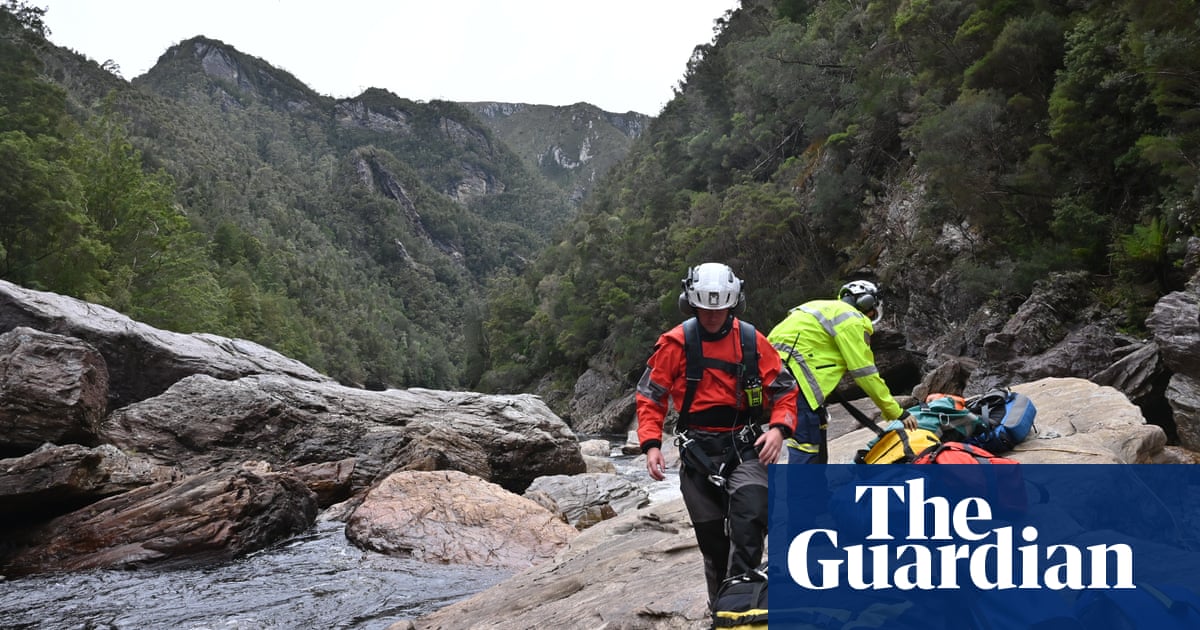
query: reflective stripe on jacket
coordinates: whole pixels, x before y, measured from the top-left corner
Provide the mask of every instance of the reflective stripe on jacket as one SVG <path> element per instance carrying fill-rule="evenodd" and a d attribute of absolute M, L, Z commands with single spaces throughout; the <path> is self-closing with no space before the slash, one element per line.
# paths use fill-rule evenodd
<path fill-rule="evenodd" d="M 669 398 L 677 409 L 682 405 L 687 387 L 686 374 L 686 356 L 682 324 L 662 334 L 659 338 L 637 387 L 636 400 L 638 423 L 638 439 L 644 450 L 650 446 L 660 446 Z M 778 353 L 763 334 L 756 333 L 765 406 L 769 411 L 769 426 L 780 426 L 786 438 L 791 436 L 796 427 L 795 405 L 798 399 L 798 391 L 792 375 L 783 369 Z M 694 393 L 689 412 L 694 415 L 708 409 L 735 408 L 740 400 L 738 377 L 719 369 L 706 368 Z M 703 357 L 722 360 L 731 363 L 741 363 L 740 320 L 735 318 L 731 331 L 719 340 L 702 342 Z"/>
<path fill-rule="evenodd" d="M 793 308 L 787 317 L 768 334 L 768 338 L 792 373 L 811 408 L 816 409 L 824 405 L 826 396 L 836 388 L 843 375 L 848 372 L 858 386 L 873 400 L 886 420 L 899 418 L 903 410 L 894 400 L 875 363 L 869 337 L 874 333 L 872 322 L 854 307 L 839 300 L 814 300 Z"/>

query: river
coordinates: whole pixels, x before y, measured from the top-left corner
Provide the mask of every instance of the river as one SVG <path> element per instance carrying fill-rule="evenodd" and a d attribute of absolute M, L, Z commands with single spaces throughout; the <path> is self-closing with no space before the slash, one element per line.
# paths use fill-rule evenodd
<path fill-rule="evenodd" d="M 319 521 L 308 532 L 267 549 L 230 562 L 185 570 L 101 570 L 0 581 L 0 628 L 7 630 L 252 630 L 310 628 L 380 630 L 400 620 L 417 617 L 485 589 L 510 576 L 514 570 L 428 563 L 365 551 L 351 545 L 345 537 L 343 522 Z M 664 482 L 651 482 L 639 460 L 620 454 L 618 442 L 614 442 L 613 459 L 619 474 L 645 487 L 654 503 L 678 496 L 677 478 L 673 475 Z"/>
<path fill-rule="evenodd" d="M 193 569 L 161 571 L 150 569 L 131 571 L 99 570 L 0 582 L 0 629 L 64 629 L 111 630 L 293 629 L 302 628 L 381 629 L 400 619 L 419 616 L 490 586 L 510 575 L 512 570 L 432 564 L 360 550 L 346 541 L 343 522 L 320 521 L 309 532 L 279 545 L 230 562 Z"/>

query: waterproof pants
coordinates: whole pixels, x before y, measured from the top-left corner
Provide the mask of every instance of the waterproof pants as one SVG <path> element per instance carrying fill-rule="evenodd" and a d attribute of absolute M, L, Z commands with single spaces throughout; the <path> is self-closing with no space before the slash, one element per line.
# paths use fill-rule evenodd
<path fill-rule="evenodd" d="M 681 492 L 690 517 L 704 562 L 709 601 L 711 605 L 723 580 L 755 569 L 762 563 L 768 519 L 767 467 L 759 461 L 752 444 L 738 443 L 730 433 L 690 433 L 714 462 L 729 461 L 726 467 L 735 466 L 727 475 L 723 487 L 708 480 L 708 473 L 685 463 L 680 474 Z"/>

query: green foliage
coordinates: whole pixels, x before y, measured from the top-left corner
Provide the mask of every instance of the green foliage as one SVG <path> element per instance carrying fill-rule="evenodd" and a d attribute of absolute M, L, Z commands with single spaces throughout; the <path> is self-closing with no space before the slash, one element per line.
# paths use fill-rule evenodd
<path fill-rule="evenodd" d="M 173 202 L 172 182 L 164 174 L 148 175 L 142 171 L 140 154 L 128 143 L 121 125 L 102 115 L 78 127 L 67 115 L 64 93 L 42 82 L 35 73 L 36 65 L 27 51 L 15 46 L 0 68 L 6 84 L 14 87 L 4 102 L 3 130 L 0 134 L 0 158 L 6 166 L 0 178 L 0 276 L 15 283 L 76 296 L 113 307 L 150 324 L 181 330 L 220 330 L 224 295 L 209 269 L 201 239 Z"/>
<path fill-rule="evenodd" d="M 963 73 L 964 87 L 977 90 L 988 89 L 998 90 L 1009 97 L 1020 94 L 1028 97 L 1042 104 L 1039 109 L 1043 112 L 1055 79 L 1055 73 L 1061 64 L 1063 41 L 1063 28 L 1057 16 L 1043 13 L 1009 19 L 988 51 Z"/>
<path fill-rule="evenodd" d="M 1147 225 L 1134 225 L 1131 231 L 1119 237 L 1112 253 L 1114 267 L 1118 273 L 1131 283 L 1153 282 L 1161 290 L 1166 290 L 1171 264 L 1167 256 L 1172 234 L 1165 221 L 1155 216 Z"/>
<path fill-rule="evenodd" d="M 86 287 L 91 285 L 86 277 L 74 277 L 66 263 L 84 246 L 83 235 L 89 229 L 87 216 L 80 212 L 78 185 L 72 172 L 59 158 L 64 146 L 59 139 L 46 136 L 31 137 L 21 130 L 11 130 L 0 133 L 0 160 L 6 167 L 0 171 L 0 251 L 3 255 L 0 276 L 30 286 L 46 288 L 63 282 Z"/>
<path fill-rule="evenodd" d="M 1050 3 L 1029 0 L 754 1 L 719 19 L 715 39 L 696 47 L 675 97 L 579 204 L 564 161 L 539 174 L 540 139 L 506 145 L 523 123 L 479 122 L 488 104 L 419 103 L 376 89 L 342 102 L 315 95 L 287 73 L 249 71 L 266 65 L 211 39 L 180 44 L 240 71 L 243 82 L 200 67 L 194 54 L 171 54 L 131 88 L 69 56 L 27 45 L 39 35 L 4 11 L 10 36 L 0 38 L 0 158 L 0 241 L 4 278 L 91 295 L 173 326 L 204 325 L 270 345 L 349 382 L 519 391 L 546 379 L 563 384 L 594 364 L 635 379 L 657 335 L 681 319 L 674 303 L 686 268 L 712 259 L 728 263 L 747 281 L 749 320 L 766 329 L 798 302 L 829 294 L 843 277 L 864 271 L 921 285 L 929 277 L 956 277 L 965 303 L 1009 302 L 1051 271 L 1082 270 L 1107 283 L 1103 295 L 1134 298 L 1137 314 L 1156 293 L 1177 288 L 1181 244 L 1200 229 L 1200 81 L 1200 29 L 1193 1 Z M 170 301 L 187 305 L 197 323 L 181 322 Z M 584 135 L 570 128 L 562 146 L 583 147 Z"/>
<path fill-rule="evenodd" d="M 1006 123 L 1003 97 L 999 93 L 967 91 L 940 113 L 927 117 L 913 127 L 912 137 L 919 151 L 918 164 L 928 175 L 938 197 L 944 214 L 931 216 L 930 221 L 935 224 L 945 221 L 964 221 L 980 225 L 985 229 L 995 223 L 999 211 L 997 190 L 1001 185 L 1001 177 L 1013 167 L 1017 157 L 1015 149 L 1008 144 L 1012 136 Z"/>
<path fill-rule="evenodd" d="M 173 330 L 199 330 L 255 340 L 353 385 L 457 387 L 482 377 L 487 356 L 480 291 L 489 277 L 526 264 L 570 214 L 565 195 L 535 175 L 466 108 L 450 102 L 417 103 L 376 89 L 342 103 L 316 94 L 287 73 L 212 39 L 198 38 L 181 43 L 132 86 L 92 62 L 46 43 L 28 18 L 41 14 L 13 14 L 11 2 L 0 17 L 0 154 L 7 166 L 0 174 L 0 271 L 4 279 L 104 303 L 142 321 Z"/>
<path fill-rule="evenodd" d="M 5 16 L 1 19 L 12 20 L 22 28 L 31 33 L 44 37 L 48 32 L 43 19 L 46 9 L 32 6 L 21 0 L 5 0 L 0 9 Z"/>
<path fill-rule="evenodd" d="M 1174 275 L 1182 238 L 1196 235 L 1200 222 L 1200 177 L 1196 171 L 1200 29 L 1193 2 L 1046 3 L 1029 0 L 887 0 L 867 3 L 747 2 L 724 21 L 713 43 L 697 47 L 678 93 L 604 184 L 596 188 L 563 240 L 526 270 L 523 328 L 511 328 L 505 347 L 544 346 L 527 368 L 530 376 L 583 370 L 586 362 L 604 362 L 634 379 L 656 335 L 679 320 L 675 307 L 678 279 L 689 265 L 713 259 L 731 264 L 746 281 L 751 300 L 747 319 L 768 327 L 798 302 L 827 293 L 844 275 L 866 270 L 901 279 L 949 274 L 968 303 L 1025 296 L 1047 273 L 1081 269 L 1126 288 L 1110 287 L 1107 295 L 1140 295 L 1133 286 L 1153 280 L 1161 291 L 1182 282 Z M 515 375 L 502 356 L 495 356 L 493 370 Z M 938 256 L 952 239 L 955 256 Z M 918 275 L 904 265 L 929 266 Z"/>
<path fill-rule="evenodd" d="M 1111 217 L 1096 212 L 1097 205 L 1094 197 L 1084 192 L 1076 195 L 1066 195 L 1055 200 L 1054 218 L 1050 226 L 1054 240 L 1069 248 L 1072 253 L 1077 259 L 1086 264 L 1095 264 L 1103 262 L 1097 258 L 1104 256 L 1107 248 Z"/>
<path fill-rule="evenodd" d="M 108 305 L 139 320 L 168 329 L 191 331 L 221 330 L 224 295 L 209 267 L 203 240 L 173 201 L 174 183 L 165 173 L 146 174 L 142 170 L 142 158 L 125 137 L 122 124 L 101 116 L 87 123 L 71 149 L 69 161 L 81 185 L 82 203 L 93 231 L 90 258 L 96 262 L 97 287 L 73 287 L 65 292 Z"/>

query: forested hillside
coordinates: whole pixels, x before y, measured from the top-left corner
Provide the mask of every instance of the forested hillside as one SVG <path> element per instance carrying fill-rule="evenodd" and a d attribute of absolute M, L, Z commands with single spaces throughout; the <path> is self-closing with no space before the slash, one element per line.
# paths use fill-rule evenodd
<path fill-rule="evenodd" d="M 470 387 L 476 383 L 489 356 L 481 334 L 486 283 L 519 274 L 575 210 L 566 192 L 533 169 L 466 106 L 449 102 L 416 102 L 373 88 L 355 98 L 336 100 L 313 92 L 300 79 L 223 42 L 197 37 L 170 48 L 147 74 L 127 83 L 117 71 L 46 42 L 41 8 L 6 0 L 0 13 L 0 146 L 5 167 L 0 179 L 0 277 L 29 287 L 67 294 L 110 306 L 132 317 L 170 330 L 208 332 L 258 341 L 348 383 L 370 386 Z M 633 139 L 605 146 L 611 164 Z M 546 142 L 567 144 L 572 138 L 545 137 Z"/>
<path fill-rule="evenodd" d="M 1193 1 L 1044 2 L 1032 0 L 856 1 L 749 0 L 719 21 L 716 39 L 697 48 L 674 98 L 636 139 L 628 155 L 593 183 L 586 197 L 562 166 L 589 152 L 583 135 L 564 121 L 480 120 L 491 104 L 422 103 L 375 89 L 342 101 L 315 94 L 300 79 L 221 42 L 196 37 L 166 51 L 152 72 L 132 83 L 44 39 L 40 10 L 6 0 L 0 20 L 0 278 L 99 302 L 156 326 L 252 338 L 351 384 L 563 393 L 589 368 L 632 384 L 658 332 L 681 319 L 674 304 L 686 267 L 708 260 L 728 261 L 748 283 L 749 319 L 765 330 L 802 300 L 831 295 L 850 276 L 871 278 L 885 287 L 886 327 L 901 331 L 918 354 L 946 330 L 969 328 L 973 313 L 1001 323 L 1038 282 L 1058 272 L 1079 271 L 1089 278 L 1086 317 L 1102 317 L 1137 335 L 1155 298 L 1179 286 L 1184 244 L 1200 227 L 1200 12 Z M 989 330 L 967 330 L 949 351 L 966 354 Z"/>
<path fill-rule="evenodd" d="M 604 174 L 625 156 L 634 140 L 642 134 L 652 118 L 638 112 L 608 113 L 584 102 L 565 107 L 544 105 L 480 102 L 462 104 L 470 109 L 502 140 L 524 159 L 528 166 L 564 190 L 573 203 L 581 202 Z"/>
<path fill-rule="evenodd" d="M 883 284 L 888 307 L 884 325 L 901 329 L 916 347 L 980 311 L 1010 313 L 1038 280 L 1058 271 L 1082 270 L 1089 275 L 1094 311 L 1137 333 L 1154 298 L 1178 286 L 1183 244 L 1200 226 L 1200 12 L 1193 1 L 1046 2 L 1034 0 L 853 1 L 743 0 L 742 7 L 725 18 L 712 45 L 697 47 L 681 89 L 626 158 L 592 193 L 564 239 L 544 252 L 532 268 L 491 296 L 487 334 L 494 362 L 484 382 L 500 388 L 530 387 L 548 374 L 541 391 L 569 392 L 575 379 L 591 367 L 633 383 L 657 334 L 680 320 L 675 302 L 687 266 L 710 260 L 730 263 L 748 283 L 749 319 L 765 330 L 803 300 L 829 296 L 850 276 L 867 276 Z"/>

